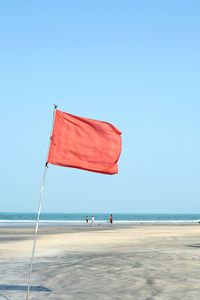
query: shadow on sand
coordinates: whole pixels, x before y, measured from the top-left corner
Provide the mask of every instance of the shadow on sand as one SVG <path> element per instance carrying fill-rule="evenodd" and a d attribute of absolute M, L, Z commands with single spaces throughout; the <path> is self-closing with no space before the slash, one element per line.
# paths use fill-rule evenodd
<path fill-rule="evenodd" d="M 24 285 L 0 285 L 0 291 L 27 291 L 27 287 L 26 285 L 22 286 Z M 43 292 L 51 292 L 51 290 L 45 287 L 41 286 L 31 286 L 30 289 L 30 291 Z"/>
<path fill-rule="evenodd" d="M 0 291 L 27 291 L 27 286 L 17 285 L 0 285 Z M 51 292 L 51 290 L 42 286 L 31 286 L 30 289 L 30 291 L 43 292 Z M 8 300 L 12 300 L 1 293 L 0 294 L 0 299 Z"/>
<path fill-rule="evenodd" d="M 195 244 L 191 245 L 187 245 L 187 247 L 198 248 L 200 248 L 200 244 Z"/>

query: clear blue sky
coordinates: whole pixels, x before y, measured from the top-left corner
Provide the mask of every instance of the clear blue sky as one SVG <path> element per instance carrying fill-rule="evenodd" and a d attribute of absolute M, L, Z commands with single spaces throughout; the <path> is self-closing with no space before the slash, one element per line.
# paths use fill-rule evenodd
<path fill-rule="evenodd" d="M 57 103 L 60 110 L 87 117 L 111 122 L 123 132 L 123 152 L 119 163 L 119 175 L 109 176 L 50 165 L 47 178 L 45 200 L 42 211 L 74 212 L 200 212 L 200 91 L 199 87 L 200 77 L 200 1 L 194 1 L 63 1 L 18 1 L 1 1 L 0 8 L 0 49 L 1 115 L 0 119 L 1 137 L 0 157 L 1 161 L 0 183 L 1 211 L 33 211 L 37 210 L 43 166 L 46 156 L 52 117 L 52 103 Z"/>

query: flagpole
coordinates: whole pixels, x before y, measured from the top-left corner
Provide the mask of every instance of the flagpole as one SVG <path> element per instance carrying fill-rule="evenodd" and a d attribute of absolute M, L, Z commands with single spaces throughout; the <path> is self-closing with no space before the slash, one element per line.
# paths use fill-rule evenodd
<path fill-rule="evenodd" d="M 54 104 L 54 107 L 52 124 L 50 137 L 46 160 L 43 174 L 41 188 L 39 200 L 39 204 L 38 208 L 36 225 L 35 228 L 34 239 L 33 243 L 31 259 L 30 266 L 29 274 L 27 291 L 25 300 L 29 300 L 30 290 L 31 282 L 32 278 L 32 274 L 34 257 L 35 253 L 36 243 L 38 232 L 39 223 L 41 211 L 44 195 L 44 190 L 46 181 L 46 177 L 48 168 L 48 158 L 50 147 L 51 142 L 51 138 L 53 131 L 54 122 L 55 118 L 55 113 L 57 109 L 57 105 Z"/>

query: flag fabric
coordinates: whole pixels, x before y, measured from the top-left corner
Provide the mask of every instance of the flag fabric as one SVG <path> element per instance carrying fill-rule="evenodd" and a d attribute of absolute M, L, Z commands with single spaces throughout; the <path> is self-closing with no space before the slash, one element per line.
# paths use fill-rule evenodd
<path fill-rule="evenodd" d="M 107 174 L 114 174 L 118 173 L 118 167 L 117 163 L 119 159 L 121 151 L 121 132 L 111 124 L 106 122 L 94 120 L 77 116 L 57 110 L 55 111 L 54 124 L 50 144 L 50 146 L 47 163 L 67 167 L 77 168 L 90 171 Z"/>

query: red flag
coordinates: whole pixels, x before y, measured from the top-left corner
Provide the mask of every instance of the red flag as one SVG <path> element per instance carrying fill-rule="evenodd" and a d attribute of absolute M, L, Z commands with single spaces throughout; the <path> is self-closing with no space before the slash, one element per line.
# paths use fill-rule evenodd
<path fill-rule="evenodd" d="M 50 147 L 48 158 L 48 163 L 61 166 L 77 168 L 106 174 L 114 174 L 118 172 L 118 168 L 117 164 L 121 150 L 121 132 L 110 123 L 90 119 L 72 115 L 58 110 L 56 110 L 55 115 L 53 131 L 51 138 Z"/>

